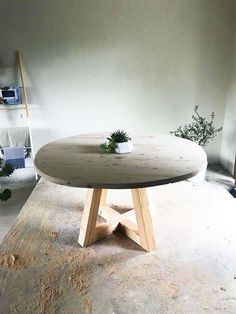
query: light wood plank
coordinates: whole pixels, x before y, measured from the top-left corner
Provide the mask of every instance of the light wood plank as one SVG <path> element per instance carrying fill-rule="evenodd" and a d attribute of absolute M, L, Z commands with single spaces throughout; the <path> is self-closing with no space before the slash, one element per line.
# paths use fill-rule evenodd
<path fill-rule="evenodd" d="M 108 193 L 107 189 L 102 189 L 102 192 L 100 202 L 100 206 L 105 205 L 106 204 L 107 196 L 107 191 Z"/>
<path fill-rule="evenodd" d="M 130 211 L 134 211 L 134 209 L 132 209 L 126 212 L 121 214 L 114 209 L 108 205 L 104 204 L 105 205 L 100 205 L 99 210 L 99 216 L 100 216 L 104 219 L 108 221 L 108 220 L 110 221 L 119 220 L 121 222 L 124 220 L 128 219 L 129 215 L 130 215 Z"/>
<path fill-rule="evenodd" d="M 155 241 L 152 223 L 150 214 L 149 209 L 148 199 L 146 189 L 132 189 L 132 194 L 134 205 L 137 223 L 138 229 L 139 232 L 141 245 L 145 250 L 150 251 L 154 249 L 155 247 Z"/>
<path fill-rule="evenodd" d="M 29 117 L 29 112 L 28 99 L 27 90 L 26 92 L 25 78 L 22 62 L 20 53 L 19 52 L 19 51 L 16 52 L 18 65 L 19 66 L 20 74 L 22 84 L 24 99 L 24 103 L 27 117 Z"/>
<path fill-rule="evenodd" d="M 120 229 L 122 233 L 123 233 L 128 237 L 141 246 L 141 242 L 140 237 L 138 232 L 137 227 L 135 224 L 128 220 L 124 220 L 120 223 L 119 227 L 119 231 Z"/>
<path fill-rule="evenodd" d="M 102 189 L 89 189 L 87 193 L 87 198 L 85 204 L 84 210 L 81 223 L 79 237 L 78 242 L 82 247 L 86 246 L 90 244 L 94 241 L 94 233 L 99 207 L 101 197 L 102 193 Z"/>
<path fill-rule="evenodd" d="M 102 204 L 104 205 L 100 205 L 99 210 L 99 215 L 107 221 L 112 221 L 117 220 L 119 221 L 121 217 L 121 215 L 108 205 Z"/>
<path fill-rule="evenodd" d="M 102 238 L 106 237 L 110 235 L 116 230 L 118 223 L 113 223 L 115 224 L 109 223 L 101 223 L 97 225 L 94 231 L 93 238 L 93 242 L 94 242 Z"/>

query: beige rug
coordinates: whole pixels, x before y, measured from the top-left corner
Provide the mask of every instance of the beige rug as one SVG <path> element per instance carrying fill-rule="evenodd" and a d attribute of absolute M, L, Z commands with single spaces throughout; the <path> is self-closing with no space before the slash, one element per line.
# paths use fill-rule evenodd
<path fill-rule="evenodd" d="M 36 187 L 17 219 L 13 227 L 0 246 L 0 314 L 17 313 L 23 314 L 34 313 L 64 313 L 68 314 L 89 313 L 103 314 L 152 313 L 219 313 L 236 314 L 236 201 L 224 189 L 211 183 L 194 184 L 187 181 L 149 189 L 151 207 L 158 248 L 149 254 L 119 232 L 97 242 L 87 248 L 81 248 L 77 243 L 79 227 L 86 190 L 59 186 L 43 180 Z M 110 195 L 110 203 L 119 203 L 125 208 L 130 208 L 131 198 L 127 191 L 112 191 Z"/>

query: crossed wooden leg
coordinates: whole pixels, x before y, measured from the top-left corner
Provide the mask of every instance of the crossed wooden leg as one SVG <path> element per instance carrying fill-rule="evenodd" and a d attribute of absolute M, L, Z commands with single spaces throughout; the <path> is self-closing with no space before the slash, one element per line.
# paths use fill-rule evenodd
<path fill-rule="evenodd" d="M 89 189 L 85 205 L 81 223 L 78 243 L 83 247 L 89 245 L 99 239 L 107 236 L 118 229 L 142 247 L 147 251 L 152 251 L 155 247 L 155 241 L 150 213 L 149 212 L 148 199 L 146 189 L 142 188 L 143 189 L 132 189 L 132 195 L 137 224 L 137 226 L 126 218 L 126 214 L 121 214 L 106 204 L 107 189 Z M 107 222 L 97 224 L 97 217 L 99 215 Z"/>

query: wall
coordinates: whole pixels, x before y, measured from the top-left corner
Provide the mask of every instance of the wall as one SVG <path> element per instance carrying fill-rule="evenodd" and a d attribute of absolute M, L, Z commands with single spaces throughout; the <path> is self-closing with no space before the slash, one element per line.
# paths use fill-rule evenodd
<path fill-rule="evenodd" d="M 214 0 L 95 0 L 42 0 L 38 1 L 28 0 L 0 0 L 0 41 L 5 44 L 0 46 L 0 61 L 3 66 L 13 64 L 13 51 L 19 49 L 23 56 L 32 103 L 36 105 L 32 110 L 32 125 L 34 142 L 36 149 L 44 143 L 56 138 L 79 133 L 123 128 L 131 132 L 155 131 L 167 133 L 180 125 L 190 121 L 194 106 L 198 103 L 201 113 L 209 115 L 215 110 L 217 126 L 223 125 L 226 97 L 233 46 L 233 24 L 232 1 Z M 219 161 L 221 135 L 207 149 L 210 161 Z"/>
<path fill-rule="evenodd" d="M 234 56 L 233 58 L 234 62 L 232 67 L 231 78 L 228 91 L 226 109 L 225 114 L 223 134 L 222 143 L 221 157 L 221 161 L 223 165 L 229 172 L 233 174 L 234 168 L 235 159 L 236 151 L 236 27 L 235 30 L 235 41 Z"/>

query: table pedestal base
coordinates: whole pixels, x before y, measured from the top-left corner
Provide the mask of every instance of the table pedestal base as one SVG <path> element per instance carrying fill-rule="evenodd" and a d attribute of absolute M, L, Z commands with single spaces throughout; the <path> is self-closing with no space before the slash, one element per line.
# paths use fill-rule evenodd
<path fill-rule="evenodd" d="M 87 246 L 101 238 L 108 236 L 118 229 L 147 251 L 152 251 L 155 247 L 155 241 L 150 213 L 149 212 L 148 199 L 146 189 L 142 188 L 142 189 L 131 189 L 134 206 L 135 215 L 136 215 L 137 226 L 126 218 L 126 213 L 122 215 L 106 204 L 107 189 L 89 189 L 85 205 L 81 223 L 78 243 L 83 247 Z M 107 222 L 97 224 L 97 217 L 98 215 L 103 218 Z"/>

